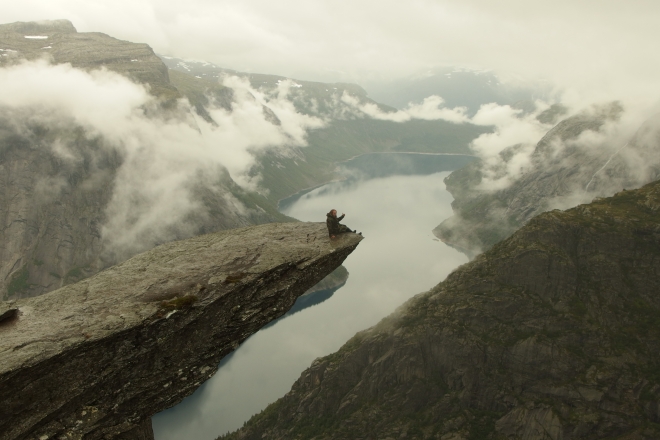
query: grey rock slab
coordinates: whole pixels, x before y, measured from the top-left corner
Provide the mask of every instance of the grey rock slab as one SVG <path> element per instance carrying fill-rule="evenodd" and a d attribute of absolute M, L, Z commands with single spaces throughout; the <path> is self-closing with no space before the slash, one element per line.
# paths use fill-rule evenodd
<path fill-rule="evenodd" d="M 41 296 L 2 303 L 0 314 L 9 316 L 0 322 L 0 439 L 49 438 L 112 438 L 140 427 L 152 415 L 179 402 L 215 372 L 219 361 L 265 324 L 285 314 L 299 296 L 338 267 L 363 238 L 357 234 L 345 234 L 330 241 L 324 223 L 275 223 L 220 232 L 165 244 L 103 271 L 92 277 Z"/>

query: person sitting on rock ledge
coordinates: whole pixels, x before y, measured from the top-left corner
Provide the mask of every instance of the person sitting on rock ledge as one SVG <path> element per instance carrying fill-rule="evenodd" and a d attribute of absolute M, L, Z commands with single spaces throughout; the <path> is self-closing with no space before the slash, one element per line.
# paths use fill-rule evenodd
<path fill-rule="evenodd" d="M 338 235 L 344 233 L 349 233 L 353 232 L 357 233 L 346 226 L 339 223 L 345 216 L 343 213 L 340 217 L 337 217 L 337 211 L 333 208 L 327 215 L 326 223 L 329 233 L 330 238 L 334 238 Z"/>

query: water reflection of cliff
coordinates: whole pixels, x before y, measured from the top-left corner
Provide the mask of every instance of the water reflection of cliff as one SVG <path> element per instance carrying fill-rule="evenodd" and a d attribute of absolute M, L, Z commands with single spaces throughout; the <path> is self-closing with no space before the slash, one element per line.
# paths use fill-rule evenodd
<path fill-rule="evenodd" d="M 265 329 L 290 316 L 307 308 L 320 304 L 328 299 L 345 284 L 348 278 L 349 274 L 344 266 L 340 266 L 327 276 L 320 282 L 311 288 L 298 298 L 290 310 L 284 315 L 278 319 L 269 323 L 263 327 Z"/>
<path fill-rule="evenodd" d="M 477 159 L 473 156 L 454 154 L 392 153 L 373 153 L 361 155 L 340 164 L 340 173 L 349 176 L 357 171 L 362 177 L 367 179 L 387 177 L 397 175 L 427 175 L 445 171 L 452 171 L 463 167 Z"/>

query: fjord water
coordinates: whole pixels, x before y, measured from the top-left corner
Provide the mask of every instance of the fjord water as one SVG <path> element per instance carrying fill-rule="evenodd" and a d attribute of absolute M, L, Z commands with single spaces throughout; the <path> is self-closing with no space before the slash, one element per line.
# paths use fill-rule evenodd
<path fill-rule="evenodd" d="M 397 154 L 371 154 L 358 157 L 344 164 L 341 171 L 347 178 L 292 197 L 280 203 L 280 211 L 301 221 L 325 221 L 325 215 L 332 207 L 347 215 L 342 223 L 363 233 L 365 238 L 344 263 L 350 274 L 346 284 L 321 303 L 284 317 L 253 335 L 234 352 L 223 360 L 217 373 L 182 403 L 152 418 L 156 440 L 214 439 L 219 435 L 239 428 L 246 420 L 289 391 L 293 383 L 315 358 L 332 353 L 357 332 L 373 325 L 392 312 L 409 298 L 434 286 L 445 278 L 453 269 L 468 261 L 466 256 L 436 240 L 430 231 L 451 214 L 451 195 L 446 191 L 443 180 L 451 170 L 464 166 L 472 159 L 468 156 Z"/>

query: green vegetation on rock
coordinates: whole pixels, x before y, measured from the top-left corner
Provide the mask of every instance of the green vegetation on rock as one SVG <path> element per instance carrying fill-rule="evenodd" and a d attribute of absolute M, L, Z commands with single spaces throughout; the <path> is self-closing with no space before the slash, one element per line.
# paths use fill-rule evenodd
<path fill-rule="evenodd" d="M 19 293 L 23 292 L 29 288 L 28 277 L 29 279 L 29 271 L 27 266 L 25 266 L 13 274 L 11 280 L 7 286 L 7 290 L 6 297 L 9 298 Z"/>

